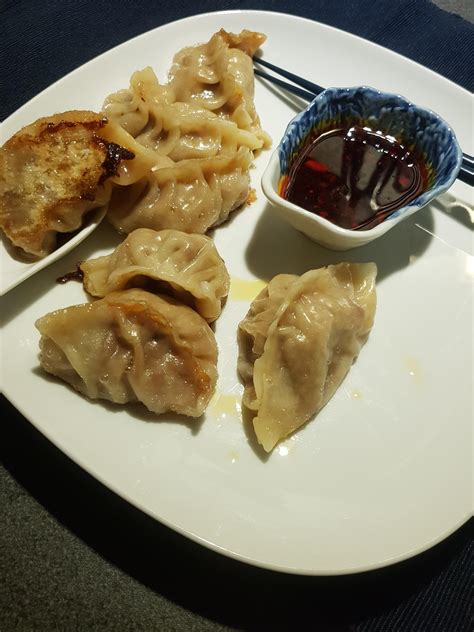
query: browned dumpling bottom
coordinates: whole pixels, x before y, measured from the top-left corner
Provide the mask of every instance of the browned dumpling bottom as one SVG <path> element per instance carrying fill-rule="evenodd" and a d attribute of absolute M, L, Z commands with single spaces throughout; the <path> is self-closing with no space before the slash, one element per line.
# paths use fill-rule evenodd
<path fill-rule="evenodd" d="M 124 159 L 131 160 L 135 154 L 103 138 L 108 123 L 103 115 L 88 111 L 70 111 L 41 119 L 19 131 L 0 150 L 0 227 L 13 244 L 34 257 L 43 257 L 54 250 L 58 233 L 72 232 L 81 226 L 85 214 L 91 210 L 107 204 L 111 194 L 111 186 L 107 179 L 116 173 L 119 163 Z"/>
<path fill-rule="evenodd" d="M 205 321 L 193 310 L 169 297 L 157 296 L 143 290 L 132 289 L 121 292 L 112 292 L 104 298 L 91 303 L 76 305 L 47 314 L 35 323 L 40 333 L 41 365 L 44 370 L 62 379 L 89 398 L 103 398 L 119 404 L 140 401 L 152 412 L 159 414 L 169 411 L 197 418 L 203 413 L 214 392 L 217 376 L 217 347 L 213 332 Z"/>

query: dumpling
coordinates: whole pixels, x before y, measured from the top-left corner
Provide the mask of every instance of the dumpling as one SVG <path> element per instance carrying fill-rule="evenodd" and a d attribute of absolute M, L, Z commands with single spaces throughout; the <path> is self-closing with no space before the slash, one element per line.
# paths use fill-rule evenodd
<path fill-rule="evenodd" d="M 257 296 L 252 303 L 246 317 L 239 325 L 238 333 L 239 351 L 238 371 L 245 386 L 243 397 L 243 404 L 249 409 L 255 411 L 259 408 L 253 382 L 254 365 L 255 361 L 262 356 L 270 325 L 274 320 L 278 309 L 287 295 L 290 287 L 299 276 L 289 274 L 281 274 L 274 277 L 267 286 Z"/>
<path fill-rule="evenodd" d="M 326 404 L 338 388 L 367 338 L 373 325 L 376 305 L 375 281 L 377 269 L 374 263 L 361 264 L 341 263 L 305 273 L 301 277 L 294 275 L 279 275 L 273 278 L 267 287 L 257 296 L 244 320 L 239 325 L 238 335 L 240 351 L 238 369 L 244 384 L 243 404 L 255 413 L 253 424 L 259 442 L 268 453 L 277 443 L 300 427 Z"/>
<path fill-rule="evenodd" d="M 120 126 L 143 146 L 161 156 L 168 156 L 175 162 L 186 159 L 211 157 L 221 153 L 233 153 L 240 146 L 245 146 L 254 151 L 262 148 L 265 143 L 257 134 L 240 127 L 228 117 L 219 116 L 209 109 L 190 102 L 175 101 L 173 90 L 166 84 L 160 84 L 154 72 L 149 66 L 132 74 L 129 88 L 111 95 L 105 100 L 103 108 L 104 114 Z"/>
<path fill-rule="evenodd" d="M 192 307 L 209 322 L 213 321 L 221 314 L 222 302 L 229 292 L 229 276 L 223 260 L 219 255 L 212 240 L 202 235 L 195 235 L 173 230 L 165 230 L 158 232 L 148 229 L 136 229 L 109 255 L 82 262 L 80 266 L 84 276 L 84 287 L 89 294 L 101 297 L 111 292 L 133 287 L 141 287 L 150 291 L 170 294 L 180 301 Z"/>
<path fill-rule="evenodd" d="M 192 233 L 202 233 L 226 220 L 229 214 L 251 199 L 249 170 L 256 152 L 270 145 L 271 139 L 261 128 L 253 101 L 254 79 L 252 62 L 245 50 L 264 41 L 263 35 L 247 32 L 237 35 L 220 32 L 204 45 L 185 49 L 176 55 L 168 84 L 160 84 L 150 67 L 132 74 L 129 88 L 110 95 L 103 105 L 104 114 L 122 129 L 123 135 L 120 142 L 138 155 L 133 165 L 124 165 L 114 178 L 115 189 L 108 209 L 108 219 L 120 232 L 127 233 L 142 227 L 158 230 L 169 228 Z M 212 70 L 212 78 L 205 79 L 207 90 L 196 91 L 203 74 Z M 200 97 L 211 92 L 219 95 L 219 103 Z"/>
<path fill-rule="evenodd" d="M 130 85 L 128 89 L 123 89 L 108 96 L 103 104 L 103 111 L 106 116 L 117 123 L 129 134 L 136 138 L 146 129 L 157 135 L 162 131 L 155 128 L 155 117 L 159 107 L 173 103 L 176 99 L 173 91 L 168 84 L 160 84 L 152 68 L 148 66 L 142 70 L 133 73 L 130 80 Z"/>
<path fill-rule="evenodd" d="M 143 227 L 159 230 L 169 228 L 191 233 L 205 234 L 211 226 L 215 226 L 226 220 L 231 212 L 243 205 L 249 196 L 249 177 L 248 170 L 252 161 L 252 153 L 242 146 L 234 155 L 223 155 L 210 158 L 184 160 L 172 165 L 155 168 L 128 186 L 114 188 L 107 216 L 112 225 L 121 233 L 128 233 L 138 228 Z"/>
<path fill-rule="evenodd" d="M 271 139 L 261 128 L 259 118 L 254 105 L 254 75 L 252 57 L 267 38 L 264 34 L 243 29 L 240 34 L 233 34 L 222 29 L 211 37 L 207 43 L 184 48 L 175 55 L 170 72 L 170 85 L 174 92 L 178 101 L 190 102 L 206 108 L 236 123 L 242 129 L 251 131 L 261 139 L 264 146 L 269 145 Z"/>
<path fill-rule="evenodd" d="M 121 404 L 140 401 L 151 411 L 158 414 L 170 411 L 196 418 L 203 413 L 214 392 L 217 376 L 217 348 L 214 334 L 206 322 L 193 310 L 168 297 L 154 295 L 143 290 L 132 289 L 113 293 L 95 302 L 73 306 L 47 314 L 35 323 L 41 335 L 40 346 L 40 362 L 43 369 L 67 382 L 77 390 L 92 399 L 100 398 Z"/>
<path fill-rule="evenodd" d="M 34 257 L 43 257 L 54 250 L 58 233 L 68 233 L 80 228 L 85 214 L 89 211 L 107 204 L 111 194 L 110 177 L 117 173 L 118 166 L 124 160 L 129 161 L 135 157 L 132 152 L 106 139 L 103 135 L 109 123 L 104 116 L 90 111 L 71 111 L 40 119 L 19 131 L 0 149 L 0 227 L 13 244 Z"/>

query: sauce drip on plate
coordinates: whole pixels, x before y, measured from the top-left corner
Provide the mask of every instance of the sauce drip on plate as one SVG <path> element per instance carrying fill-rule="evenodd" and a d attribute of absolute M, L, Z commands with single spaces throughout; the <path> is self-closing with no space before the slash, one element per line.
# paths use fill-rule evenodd
<path fill-rule="evenodd" d="M 354 126 L 346 129 L 336 129 L 320 135 L 310 141 L 296 158 L 281 191 L 281 197 L 346 229 L 358 229 L 371 228 L 422 193 L 427 188 L 427 174 L 424 162 L 394 138 L 374 131 L 367 127 Z"/>
<path fill-rule="evenodd" d="M 57 278 L 56 282 L 60 284 L 64 284 L 72 280 L 82 282 L 84 277 L 84 273 L 80 267 L 80 263 L 76 263 L 76 269 L 65 274 Z"/>

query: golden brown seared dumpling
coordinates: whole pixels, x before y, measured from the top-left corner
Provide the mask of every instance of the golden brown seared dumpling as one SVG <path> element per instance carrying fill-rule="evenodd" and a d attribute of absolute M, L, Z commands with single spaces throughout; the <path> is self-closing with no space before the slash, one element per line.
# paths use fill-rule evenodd
<path fill-rule="evenodd" d="M 361 264 L 341 263 L 305 273 L 301 277 L 294 275 L 277 275 L 253 302 L 247 315 L 239 325 L 239 341 L 240 351 L 238 369 L 244 383 L 243 404 L 256 413 L 253 422 L 258 441 L 268 453 L 277 443 L 300 427 L 326 404 L 338 388 L 367 338 L 373 325 L 376 305 L 375 281 L 377 269 L 374 263 Z"/>
<path fill-rule="evenodd" d="M 134 157 L 133 153 L 103 137 L 109 121 L 102 115 L 88 111 L 71 111 L 40 119 L 16 133 L 0 150 L 0 227 L 15 246 L 36 257 L 44 257 L 55 249 L 57 233 L 68 233 L 81 227 L 84 214 L 93 209 L 107 204 L 111 194 L 111 185 L 108 179 L 117 172 L 118 166 L 123 159 L 130 160 Z"/>
<path fill-rule="evenodd" d="M 137 229 L 131 233 L 111 254 L 80 263 L 80 267 L 84 275 L 84 287 L 89 294 L 101 297 L 111 292 L 132 287 L 141 287 L 153 292 L 170 294 L 182 302 L 192 307 L 209 322 L 213 321 L 221 314 L 222 302 L 229 292 L 229 274 L 211 239 L 202 235 L 195 235 L 173 230 L 154 231 L 150 229 Z"/>
<path fill-rule="evenodd" d="M 193 310 L 168 297 L 154 295 L 138 289 L 112 293 L 97 301 L 61 309 L 48 314 L 38 320 L 35 325 L 41 333 L 40 348 L 40 362 L 44 370 L 62 379 L 89 398 L 99 398 L 122 404 L 129 402 L 141 401 L 150 411 L 160 414 L 169 411 L 194 417 L 202 415 L 213 394 L 217 378 L 217 347 L 213 332 L 205 321 Z"/>

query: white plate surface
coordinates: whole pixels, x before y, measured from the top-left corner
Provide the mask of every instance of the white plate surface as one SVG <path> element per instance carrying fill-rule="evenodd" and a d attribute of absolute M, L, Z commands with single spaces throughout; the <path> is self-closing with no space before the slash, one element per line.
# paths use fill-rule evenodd
<path fill-rule="evenodd" d="M 215 328 L 220 351 L 218 392 L 201 423 L 188 424 L 164 417 L 156 420 L 139 407 L 121 407 L 87 400 L 38 370 L 38 335 L 33 322 L 47 311 L 87 300 L 79 284 L 56 285 L 55 278 L 74 267 L 76 261 L 110 251 L 120 239 L 105 223 L 74 251 L 2 297 L 2 382 L 4 393 L 37 428 L 81 466 L 127 500 L 170 527 L 215 550 L 256 565 L 303 574 L 338 574 L 380 567 L 416 554 L 442 539 L 468 519 L 472 509 L 471 474 L 473 257 L 469 188 L 458 181 L 451 191 L 452 195 L 418 213 L 369 246 L 346 253 L 331 252 L 315 245 L 271 214 L 258 182 L 271 152 L 262 153 L 251 175 L 259 200 L 215 232 L 215 240 L 232 276 L 231 296 Z M 379 267 L 378 306 L 373 334 L 340 389 L 319 416 L 264 459 L 240 419 L 241 389 L 236 373 L 236 327 L 262 284 L 257 281 L 282 272 L 300 272 L 339 260 L 376 261 Z M 38 117 L 69 109 L 98 109 L 107 94 L 127 85 L 133 71 L 151 64 L 163 81 L 174 53 L 183 46 L 204 40 L 221 27 L 234 31 L 247 28 L 268 33 L 263 54 L 271 61 L 325 85 L 367 84 L 398 92 L 435 111 L 452 123 L 464 151 L 474 154 L 471 94 L 428 70 L 389 51 L 330 27 L 283 14 L 246 11 L 200 15 L 170 24 L 125 43 L 70 74 L 25 105 L 4 123 L 5 138 Z M 264 126 L 276 143 L 296 110 L 291 100 L 257 82 L 256 103 Z"/>

